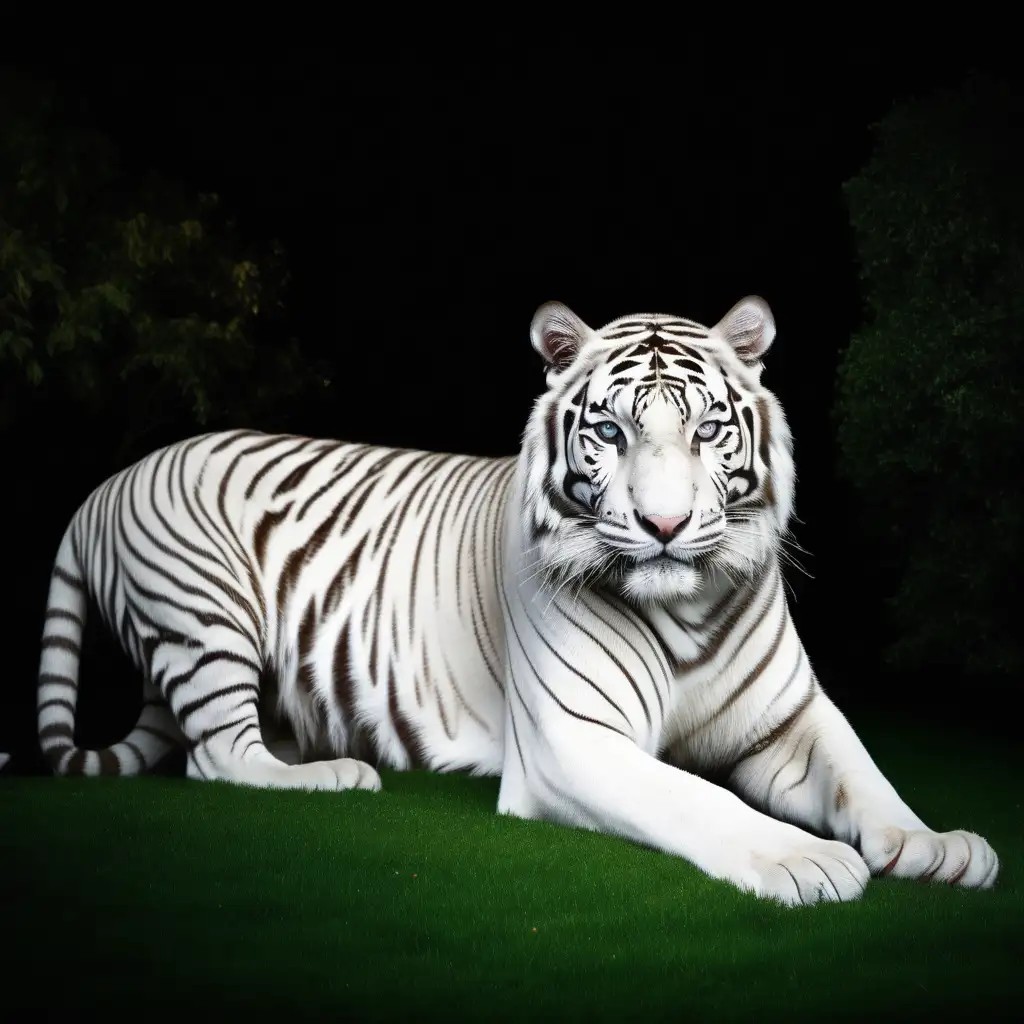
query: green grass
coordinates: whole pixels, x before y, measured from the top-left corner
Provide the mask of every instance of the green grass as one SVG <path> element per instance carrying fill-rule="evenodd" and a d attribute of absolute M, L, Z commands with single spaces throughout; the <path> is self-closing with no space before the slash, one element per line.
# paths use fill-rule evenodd
<path fill-rule="evenodd" d="M 0 778 L 0 912 L 5 941 L 0 963 L 0 1009 L 32 1005 L 37 1010 L 142 1007 L 147 1017 L 177 1010 L 201 1019 L 224 1004 L 287 1013 L 290 1020 L 329 1015 L 330 1019 L 729 1019 L 914 1017 L 926 1008 L 988 1020 L 1022 995 L 1022 853 L 1016 756 L 1009 747 L 889 728 L 865 736 L 877 760 L 914 808 L 934 827 L 967 827 L 986 835 L 1001 855 L 1001 881 L 987 894 L 875 879 L 859 903 L 784 911 L 710 880 L 680 860 L 605 836 L 495 816 L 496 780 L 384 772 L 385 793 L 318 794 L 263 792 L 163 778 L 115 781 Z"/>

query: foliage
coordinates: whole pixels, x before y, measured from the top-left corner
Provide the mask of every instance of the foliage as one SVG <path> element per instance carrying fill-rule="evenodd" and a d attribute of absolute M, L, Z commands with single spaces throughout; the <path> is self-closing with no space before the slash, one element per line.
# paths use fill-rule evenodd
<path fill-rule="evenodd" d="M 247 422 L 267 403 L 297 393 L 312 380 L 293 342 L 274 337 L 287 278 L 280 245 L 258 248 L 245 245 L 215 195 L 192 196 L 169 182 L 152 176 L 140 183 L 123 174 L 107 141 L 87 125 L 84 112 L 59 90 L 6 75 L 0 100 L 0 427 L 8 426 L 43 393 L 55 394 L 80 417 L 118 413 L 136 449 L 163 418 L 204 426 L 211 421 Z"/>
<path fill-rule="evenodd" d="M 1024 320 L 1024 209 L 1015 141 L 1024 126 L 1022 95 L 989 79 L 971 78 L 961 88 L 897 106 L 876 127 L 876 153 L 863 171 L 844 186 L 861 266 L 867 305 L 867 325 L 853 337 L 839 367 L 837 406 L 842 467 L 865 504 L 867 526 L 892 572 L 890 607 L 901 638 L 888 651 L 899 668 L 935 667 L 976 672 L 1012 672 L 1023 667 L 1012 592 L 1021 570 L 1024 523 L 1020 466 L 1015 459 L 1022 442 L 1022 324 Z"/>

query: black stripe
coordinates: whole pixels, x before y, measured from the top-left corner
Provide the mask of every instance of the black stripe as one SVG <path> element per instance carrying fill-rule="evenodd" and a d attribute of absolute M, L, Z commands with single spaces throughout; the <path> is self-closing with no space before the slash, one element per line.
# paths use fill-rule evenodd
<path fill-rule="evenodd" d="M 750 746 L 737 760 L 736 764 L 769 748 L 782 736 L 788 732 L 809 706 L 817 694 L 817 688 L 813 685 L 792 711 L 769 732 Z"/>
<path fill-rule="evenodd" d="M 49 608 L 46 613 L 45 617 L 45 621 L 56 620 L 64 620 L 73 622 L 81 628 L 84 628 L 84 622 L 80 615 L 73 611 L 59 608 Z"/>
<path fill-rule="evenodd" d="M 628 670 L 614 652 L 579 621 L 568 614 L 559 601 L 555 599 L 554 606 L 563 616 L 569 622 L 592 640 L 619 669 L 630 684 L 642 708 L 649 729 L 653 723 L 649 707 L 637 684 Z M 609 626 L 621 639 L 625 640 L 618 631 Z M 660 705 L 662 700 L 660 693 L 656 692 Z M 624 715 L 628 721 L 628 717 Z"/>
<path fill-rule="evenodd" d="M 66 740 L 73 741 L 74 735 L 74 730 L 71 724 L 64 722 L 58 722 L 54 723 L 50 723 L 40 729 L 38 735 L 40 741 L 45 741 L 52 738 L 56 738 Z"/>
<path fill-rule="evenodd" d="M 245 761 L 250 750 L 254 746 L 263 745 L 262 735 L 257 735 L 248 742 L 240 755 L 240 760 Z M 239 735 L 243 735 L 248 729 L 242 731 Z M 259 728 L 257 724 L 256 728 Z"/>
<path fill-rule="evenodd" d="M 193 562 L 154 536 L 145 526 L 139 516 L 134 497 L 134 488 L 129 488 L 128 510 L 133 517 L 135 530 L 170 560 L 171 565 L 167 566 L 156 563 L 144 555 L 126 534 L 123 519 L 123 504 L 120 525 L 123 543 L 132 556 L 153 573 L 162 577 L 174 588 L 197 597 L 209 599 L 209 592 L 182 582 L 180 572 L 176 575 L 173 570 L 176 563 L 184 566 L 225 595 L 249 618 L 254 632 L 246 637 L 254 642 L 261 632 L 262 623 L 252 606 L 237 589 Z M 108 597 L 110 608 L 114 608 L 114 594 Z M 244 635 L 244 631 L 236 627 Z"/>
<path fill-rule="evenodd" d="M 84 590 L 84 584 L 82 580 L 68 572 L 59 566 L 54 566 L 52 572 L 52 576 L 57 578 L 69 586 L 79 590 Z"/>
<path fill-rule="evenodd" d="M 147 762 L 141 748 L 136 745 L 133 741 L 127 739 L 122 741 L 123 745 L 127 747 L 133 754 L 139 763 L 140 767 L 144 769 L 148 767 Z"/>
<path fill-rule="evenodd" d="M 67 686 L 77 690 L 78 684 L 74 678 L 57 673 L 49 672 L 44 672 L 39 674 L 38 683 L 41 686 L 45 684 L 58 684 Z"/>
<path fill-rule="evenodd" d="M 50 698 L 39 703 L 37 709 L 37 713 L 41 713 L 44 710 L 51 707 L 61 707 L 74 717 L 75 713 L 75 705 L 69 700 L 62 698 Z"/>
<path fill-rule="evenodd" d="M 476 459 L 469 457 L 464 457 L 463 465 L 455 471 L 455 475 L 447 480 L 448 495 L 438 517 L 439 531 L 447 521 L 448 512 L 452 501 L 462 485 L 470 470 L 479 471 L 479 464 Z M 439 538 L 435 538 L 434 578 L 435 582 L 435 599 L 440 600 L 440 567 L 441 545 Z"/>
<path fill-rule="evenodd" d="M 161 688 L 166 701 L 170 705 L 174 694 L 179 687 L 191 681 L 199 670 L 211 664 L 222 661 L 235 665 L 240 665 L 250 670 L 255 676 L 259 676 L 261 669 L 259 665 L 244 656 L 225 650 L 206 651 L 194 661 L 188 670 L 173 677 L 165 682 Z"/>
<path fill-rule="evenodd" d="M 549 641 L 545 635 L 535 625 L 535 630 L 538 637 L 552 654 L 571 672 L 586 683 L 594 690 L 603 697 L 608 704 L 616 710 L 630 728 L 634 726 L 619 704 L 613 699 L 593 680 L 572 666 Z M 590 634 L 588 634 L 614 660 L 614 656 Z M 628 676 L 620 662 L 619 666 Z M 563 610 L 559 608 L 563 615 L 568 619 Z M 558 607 L 557 600 L 554 605 Z"/>
<path fill-rule="evenodd" d="M 283 460 L 314 443 L 308 438 L 302 438 L 297 444 L 287 451 L 280 453 L 265 461 L 251 479 L 245 493 L 245 500 L 249 501 L 253 497 L 256 488 L 265 476 Z M 279 437 L 280 442 L 291 438 Z"/>
<path fill-rule="evenodd" d="M 397 685 L 393 668 L 389 666 L 388 693 L 388 708 L 392 724 L 399 740 L 406 752 L 410 764 L 419 766 L 428 764 L 426 751 L 419 735 L 419 730 L 400 709 L 397 696 Z"/>
<path fill-rule="evenodd" d="M 338 515 L 350 499 L 354 488 L 368 483 L 349 518 L 346 523 L 346 528 L 377 482 L 382 470 L 402 453 L 390 450 L 364 472 L 363 476 L 343 495 L 340 506 L 335 510 Z M 340 471 L 310 497 L 300 508 L 296 518 L 301 521 L 314 502 L 346 476 L 350 475 L 353 467 L 346 462 Z M 379 454 L 380 449 L 369 448 L 353 461 L 358 463 L 363 455 Z"/>
<path fill-rule="evenodd" d="M 291 502 L 282 508 L 276 511 L 269 510 L 264 512 L 253 531 L 252 543 L 258 566 L 262 572 L 265 567 L 266 549 L 270 535 L 276 527 L 280 525 L 287 517 L 293 506 Z"/>
<path fill-rule="evenodd" d="M 816 746 L 820 737 L 815 736 L 808 751 L 805 767 L 803 772 L 799 779 L 787 786 L 783 793 L 787 793 L 805 782 L 809 773 L 813 758 Z"/>
<path fill-rule="evenodd" d="M 245 633 L 240 628 L 238 622 L 212 612 L 200 610 L 194 606 L 186 605 L 173 599 L 166 594 L 151 590 L 138 583 L 133 574 L 129 572 L 124 575 L 134 592 L 152 605 L 162 605 L 175 610 L 194 619 L 205 628 L 221 627 L 235 633 Z M 133 608 L 133 613 L 146 624 L 156 629 L 160 628 L 155 620 L 137 608 Z M 184 634 L 176 634 L 183 642 L 186 638 Z"/>
<path fill-rule="evenodd" d="M 332 665 L 332 672 L 335 700 L 348 736 L 351 739 L 356 729 L 356 713 L 354 683 L 348 633 L 349 623 L 345 621 L 342 625 L 335 643 Z"/>
<path fill-rule="evenodd" d="M 215 446 L 210 449 L 210 454 L 218 454 L 236 441 L 252 437 L 260 437 L 264 436 L 260 431 L 241 429 L 237 429 L 225 433 L 222 439 Z M 210 435 L 196 440 L 202 440 L 209 439 Z"/>
<path fill-rule="evenodd" d="M 259 693 L 258 685 L 251 683 L 238 683 L 211 691 L 200 697 L 178 708 L 174 713 L 180 725 L 183 729 L 188 718 L 195 713 L 220 698 L 235 693 L 247 691 L 252 693 L 251 701 L 255 704 Z"/>
<path fill-rule="evenodd" d="M 230 749 L 232 753 L 239 738 L 253 728 L 259 729 L 258 721 L 254 721 L 252 711 L 239 718 L 236 718 L 206 730 L 202 732 L 197 742 L 204 745 L 211 739 L 218 735 L 231 729 L 244 725 L 246 727 L 241 729 L 233 741 Z"/>
<path fill-rule="evenodd" d="M 321 451 L 289 472 L 287 476 L 279 482 L 273 493 L 274 498 L 296 489 L 302 482 L 313 467 L 323 460 L 327 453 Z"/>
<path fill-rule="evenodd" d="M 515 719 L 515 715 L 510 708 L 510 713 L 509 717 L 512 728 L 513 736 L 517 751 L 521 764 L 524 775 L 524 777 L 528 775 L 522 748 L 518 735 Z"/>
<path fill-rule="evenodd" d="M 649 634 L 653 632 L 645 620 L 628 612 L 628 606 L 612 595 L 603 592 L 598 600 L 596 595 L 587 595 L 585 601 L 590 614 L 621 639 L 633 652 L 642 664 L 649 665 L 648 660 L 625 634 L 602 614 L 602 609 L 608 609 L 616 612 L 638 631 L 644 639 L 666 677 L 671 676 L 671 669 L 667 660 L 655 645 Z M 659 707 L 659 714 L 665 715 L 665 696 L 657 685 L 652 671 L 652 683 Z"/>
<path fill-rule="evenodd" d="M 170 467 L 164 472 L 163 461 L 169 449 L 159 453 L 150 476 L 150 496 L 149 509 L 156 517 L 165 533 L 179 546 L 210 563 L 217 568 L 230 572 L 231 568 L 224 560 L 219 546 L 204 548 L 197 545 L 179 531 L 175 527 L 164 515 L 160 508 L 156 490 L 158 478 L 166 480 L 169 494 L 173 493 L 172 489 L 173 479 L 173 455 Z"/>
<path fill-rule="evenodd" d="M 61 649 L 80 657 L 81 651 L 80 645 L 77 641 L 61 636 L 43 636 L 41 645 L 43 650 L 54 649 Z"/>
<path fill-rule="evenodd" d="M 772 643 L 759 661 L 743 680 L 726 698 L 706 721 L 699 728 L 704 729 L 734 705 L 749 688 L 760 678 L 777 654 L 788 623 L 788 606 L 784 601 L 780 623 Z M 773 591 L 773 595 L 765 610 L 745 637 L 737 652 L 744 646 L 754 631 L 765 617 L 769 609 L 774 606 L 777 591 Z"/>
<path fill-rule="evenodd" d="M 359 564 L 368 535 L 364 535 L 359 541 L 340 567 L 324 593 L 322 616 L 325 619 L 332 615 L 339 605 L 346 576 L 350 578 L 355 578 L 359 571 Z"/>
<path fill-rule="evenodd" d="M 601 726 L 628 739 L 629 737 L 621 730 L 601 720 L 585 715 L 570 708 L 559 699 L 544 681 L 529 657 L 516 627 L 509 608 L 508 622 L 511 626 L 524 658 L 537 681 L 550 698 L 567 714 L 581 721 Z M 507 598 L 505 598 L 506 607 L 508 607 Z"/>
<path fill-rule="evenodd" d="M 538 732 L 538 726 L 536 721 L 520 690 L 514 671 L 510 665 L 509 672 L 509 676 L 512 683 L 513 691 L 525 713 L 534 732 Z"/>

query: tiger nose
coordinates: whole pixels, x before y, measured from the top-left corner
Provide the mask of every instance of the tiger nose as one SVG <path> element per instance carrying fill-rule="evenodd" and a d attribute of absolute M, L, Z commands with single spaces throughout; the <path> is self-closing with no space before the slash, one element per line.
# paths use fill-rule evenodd
<path fill-rule="evenodd" d="M 645 516 L 636 511 L 636 517 L 639 523 L 644 530 L 661 541 L 666 542 L 676 535 L 689 522 L 693 512 L 680 516 L 665 517 L 667 516 L 649 515 Z"/>

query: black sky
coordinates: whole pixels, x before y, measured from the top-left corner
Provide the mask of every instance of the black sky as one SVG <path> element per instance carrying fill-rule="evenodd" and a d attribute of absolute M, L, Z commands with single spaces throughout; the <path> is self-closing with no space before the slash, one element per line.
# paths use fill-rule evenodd
<path fill-rule="evenodd" d="M 870 127 L 899 99 L 960 81 L 969 69 L 1017 74 L 988 47 L 939 53 L 929 45 L 773 50 L 751 43 L 751 48 L 626 49 L 602 58 L 578 51 L 532 51 L 484 66 L 436 62 L 348 63 L 331 51 L 282 52 L 245 63 L 173 64 L 156 59 L 132 64 L 63 54 L 38 68 L 86 100 L 94 123 L 114 140 L 129 171 L 155 170 L 198 191 L 216 191 L 250 237 L 282 239 L 293 275 L 288 326 L 309 354 L 331 362 L 334 400 L 328 418 L 295 408 L 287 429 L 394 445 L 495 454 L 515 452 L 531 402 L 544 384 L 539 361 L 528 345 L 529 320 L 540 302 L 559 298 L 595 327 L 627 312 L 668 311 L 712 324 L 746 293 L 763 294 L 775 312 L 779 336 L 767 361 L 766 380 L 782 397 L 794 430 L 799 479 L 797 538 L 812 554 L 803 558 L 815 581 L 792 574 L 798 624 L 811 633 L 812 658 L 842 662 L 855 644 L 832 610 L 867 584 L 850 571 L 830 416 L 837 355 L 861 319 L 861 294 L 841 186 L 871 155 Z M 26 606 L 25 634 L 39 636 L 48 565 L 63 527 L 42 517 L 31 543 L 43 552 Z M 83 491 L 60 499 L 62 522 L 87 495 Z"/>

